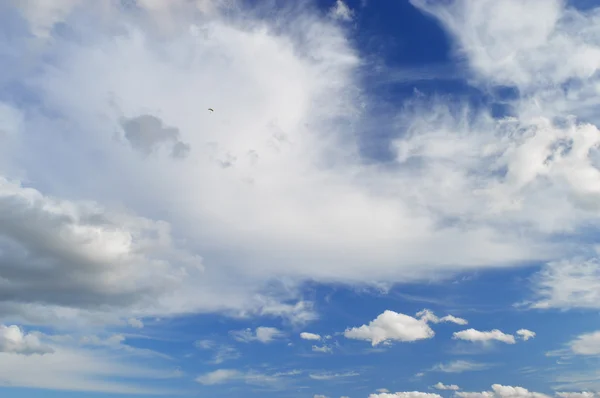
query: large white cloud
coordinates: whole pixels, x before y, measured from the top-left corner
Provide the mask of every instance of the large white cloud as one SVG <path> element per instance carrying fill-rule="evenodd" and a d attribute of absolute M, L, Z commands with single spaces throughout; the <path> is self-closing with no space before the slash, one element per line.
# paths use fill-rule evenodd
<path fill-rule="evenodd" d="M 6 59 L 6 76 L 17 76 L 35 102 L 1 104 L 0 147 L 0 314 L 30 323 L 124 322 L 132 318 L 203 311 L 284 316 L 303 321 L 315 319 L 310 303 L 302 302 L 298 286 L 305 280 L 351 283 L 408 281 L 471 268 L 512 265 L 537 260 L 554 260 L 577 253 L 595 256 L 589 249 L 555 237 L 576 234 L 599 218 L 600 176 L 596 162 L 600 135 L 595 125 L 578 123 L 570 114 L 590 120 L 600 38 L 595 10 L 584 13 L 564 9 L 558 1 L 456 1 L 451 3 L 416 0 L 412 3 L 438 17 L 451 32 L 480 84 L 515 84 L 525 95 L 515 104 L 515 117 L 499 121 L 484 113 L 449 104 L 444 99 L 416 101 L 398 111 L 394 156 L 391 167 L 363 163 L 355 136 L 358 127 L 380 119 L 364 111 L 373 99 L 359 82 L 360 57 L 338 24 L 311 8 L 280 9 L 277 22 L 266 22 L 247 9 L 243 19 L 225 18 L 209 2 L 141 1 L 148 13 L 121 10 L 108 1 L 84 8 L 71 1 L 54 2 L 52 7 L 31 7 L 32 2 L 15 2 L 42 41 L 44 52 Z M 428 338 L 434 334 L 426 323 L 406 315 L 385 313 L 370 324 L 348 330 L 353 336 L 374 342 Z M 558 271 L 550 263 L 538 307 L 594 307 L 593 278 L 585 289 L 556 287 Z M 569 87 L 569 105 L 554 90 L 555 85 L 574 80 L 584 84 Z M 54 22 L 63 22 L 78 34 L 51 37 Z M 23 67 L 21 58 L 33 63 L 33 68 Z M 187 7 L 203 7 L 200 16 Z M 91 18 L 101 10 L 109 18 Z M 152 137 L 142 134 L 140 128 L 152 130 Z M 270 283 L 283 277 L 287 283 Z"/>
<path fill-rule="evenodd" d="M 79 199 L 95 199 L 98 209 L 119 206 L 130 209 L 126 214 L 131 223 L 143 222 L 149 229 L 162 227 L 169 245 L 159 258 L 151 251 L 136 253 L 162 270 L 156 280 L 144 273 L 132 274 L 144 280 L 161 305 L 144 305 L 140 312 L 155 308 L 167 313 L 230 310 L 242 313 L 275 314 L 280 301 L 298 299 L 297 290 L 262 291 L 273 278 L 360 283 L 379 280 L 404 281 L 471 267 L 511 264 L 556 256 L 563 245 L 544 240 L 544 233 L 562 231 L 577 222 L 566 199 L 541 190 L 523 157 L 532 158 L 530 131 L 548 129 L 548 144 L 567 133 L 542 121 L 495 122 L 482 115 L 473 126 L 465 125 L 443 106 L 427 106 L 427 113 L 404 113 L 410 132 L 396 143 L 399 168 L 389 169 L 362 163 L 354 136 L 355 126 L 372 117 L 361 110 L 370 98 L 362 91 L 356 73 L 361 61 L 340 27 L 314 11 L 282 10 L 278 26 L 254 18 L 248 10 L 243 23 L 222 19 L 217 10 L 194 20 L 182 2 L 171 2 L 169 17 L 178 29 L 159 30 L 142 16 L 107 7 L 111 16 L 82 26 L 74 23 L 90 16 L 82 7 L 59 13 L 64 22 L 80 30 L 80 41 L 57 39 L 48 42 L 44 50 L 54 55 L 52 66 L 41 63 L 28 78 L 28 88 L 45 108 L 45 112 L 33 112 L 24 104 L 25 119 L 7 141 L 20 150 L 5 154 L 3 171 L 10 176 L 32 182 L 41 195 L 77 206 Z M 70 302 L 105 304 L 88 279 L 70 285 L 81 297 Z M 131 310 L 141 293 L 121 290 L 121 309 Z M 203 274 L 177 279 L 180 271 L 198 263 L 202 256 Z M 507 166 L 514 177 L 501 180 L 493 170 Z M 132 124 L 153 130 L 144 142 Z M 530 232 L 521 237 L 508 232 L 517 224 Z M 577 128 L 582 141 L 594 131 L 590 126 Z M 567 212 L 553 211 L 550 218 L 538 211 L 547 205 Z M 558 179 L 568 159 L 555 160 Z M 178 144 L 185 145 L 185 156 L 172 157 Z M 59 296 L 48 291 L 48 301 L 55 305 Z M 306 311 L 289 316 L 310 319 Z M 15 244 L 29 246 L 22 236 Z M 288 302 L 287 313 L 294 311 L 293 302 Z M 24 309 L 11 304 L 14 313 Z M 543 194 L 545 205 L 536 199 Z"/>
<path fill-rule="evenodd" d="M 388 310 L 386 310 L 367 325 L 366 324 L 359 327 L 347 328 L 344 333 L 345 337 L 351 339 L 366 340 L 371 342 L 372 346 L 388 341 L 410 342 L 419 340 L 432 338 L 435 334 L 433 330 L 428 325 L 425 320 L 417 319 L 407 315 Z"/>

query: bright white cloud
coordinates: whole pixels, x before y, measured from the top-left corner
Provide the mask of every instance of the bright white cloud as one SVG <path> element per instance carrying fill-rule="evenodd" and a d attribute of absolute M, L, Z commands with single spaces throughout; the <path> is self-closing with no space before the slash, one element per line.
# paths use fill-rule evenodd
<path fill-rule="evenodd" d="M 479 331 L 475 329 L 472 328 L 453 333 L 453 339 L 465 340 L 466 341 L 488 343 L 486 342 L 497 341 L 502 342 L 508 344 L 515 344 L 516 342 L 515 337 L 512 335 L 503 333 L 503 332 L 497 329 L 489 331 Z"/>
<path fill-rule="evenodd" d="M 40 354 L 47 354 L 55 352 L 51 347 L 41 343 L 37 335 L 30 333 L 25 333 L 19 326 L 15 325 L 6 326 L 0 324 L 0 352 L 5 353 L 10 353 L 27 355 Z"/>
<path fill-rule="evenodd" d="M 346 338 L 370 341 L 373 347 L 383 342 L 390 341 L 410 342 L 419 340 L 432 338 L 435 334 L 424 320 L 417 319 L 407 315 L 394 312 L 395 311 L 386 310 L 367 325 L 363 325 L 359 327 L 349 328 L 345 330 L 344 335 Z"/>
<path fill-rule="evenodd" d="M 335 4 L 334 4 L 330 10 L 330 14 L 332 18 L 339 20 L 347 21 L 351 21 L 353 19 L 354 11 L 342 0 L 336 0 Z"/>
<path fill-rule="evenodd" d="M 284 335 L 278 328 L 270 327 L 257 327 L 254 331 L 247 329 L 239 331 L 234 331 L 230 332 L 234 339 L 241 342 L 245 342 L 258 341 L 262 343 L 268 343 Z"/>
<path fill-rule="evenodd" d="M 460 389 L 461 388 L 457 385 L 451 384 L 447 385 L 440 382 L 439 382 L 432 386 L 432 387 L 439 390 L 447 390 L 456 391 Z"/>
<path fill-rule="evenodd" d="M 307 332 L 303 332 L 299 334 L 301 338 L 307 340 L 320 340 L 321 338 L 321 336 L 317 334 Z"/>
<path fill-rule="evenodd" d="M 526 341 L 535 337 L 536 335 L 536 333 L 532 331 L 525 329 L 521 329 L 516 332 L 517 337 L 518 335 L 522 340 Z"/>
<path fill-rule="evenodd" d="M 492 387 L 492 391 L 474 392 L 457 392 L 456 395 L 462 398 L 550 398 L 548 395 L 530 391 L 522 387 L 505 386 L 498 384 L 494 384 Z"/>
<path fill-rule="evenodd" d="M 461 373 L 469 371 L 481 371 L 489 368 L 491 365 L 484 363 L 479 363 L 470 361 L 462 360 L 456 360 L 446 363 L 440 363 L 434 366 L 431 370 L 436 371 L 447 373 Z"/>

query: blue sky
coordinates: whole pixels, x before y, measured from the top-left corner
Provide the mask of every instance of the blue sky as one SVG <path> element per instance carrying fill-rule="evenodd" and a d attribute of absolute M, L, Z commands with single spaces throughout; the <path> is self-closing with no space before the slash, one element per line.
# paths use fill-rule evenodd
<path fill-rule="evenodd" d="M 363 398 L 600 398 L 600 248 L 596 240 L 600 215 L 600 9 L 591 1 L 521 0 L 303 0 L 298 2 L 217 0 L 56 0 L 44 2 L 6 1 L 0 4 L 0 244 L 0 393 L 19 398 L 161 396 Z"/>

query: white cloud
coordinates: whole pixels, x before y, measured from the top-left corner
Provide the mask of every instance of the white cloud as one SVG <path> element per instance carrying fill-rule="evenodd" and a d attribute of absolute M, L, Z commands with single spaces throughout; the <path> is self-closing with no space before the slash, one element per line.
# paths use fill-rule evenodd
<path fill-rule="evenodd" d="M 317 334 L 306 332 L 301 332 L 300 335 L 301 339 L 310 340 L 320 340 L 321 338 L 321 336 Z"/>
<path fill-rule="evenodd" d="M 309 378 L 316 380 L 330 380 L 338 378 L 342 378 L 359 376 L 360 374 L 356 372 L 350 371 L 352 372 L 338 373 L 313 373 L 309 374 Z"/>
<path fill-rule="evenodd" d="M 52 348 L 41 343 L 37 335 L 30 333 L 25 333 L 18 325 L 11 325 L 7 326 L 0 324 L 0 352 L 5 353 L 10 353 L 27 355 L 40 354 L 42 355 L 54 352 Z"/>
<path fill-rule="evenodd" d="M 363 325 L 359 327 L 349 328 L 345 330 L 344 334 L 345 338 L 371 341 L 373 347 L 383 342 L 390 341 L 410 342 L 419 340 L 432 338 L 435 334 L 425 321 L 414 318 L 408 315 L 397 313 L 393 311 L 386 310 L 367 325 Z"/>
<path fill-rule="evenodd" d="M 600 355 L 600 331 L 596 331 L 591 333 L 583 334 L 579 336 L 575 339 L 569 343 L 570 349 L 574 354 L 583 355 Z"/>
<path fill-rule="evenodd" d="M 492 387 L 492 391 L 474 392 L 457 392 L 456 395 L 462 398 L 549 398 L 549 396 L 545 394 L 530 391 L 522 387 L 505 386 L 498 384 L 494 384 Z"/>
<path fill-rule="evenodd" d="M 334 4 L 330 10 L 330 14 L 332 18 L 339 20 L 347 21 L 351 21 L 353 19 L 354 11 L 342 0 L 336 0 L 335 4 Z"/>
<path fill-rule="evenodd" d="M 440 363 L 434 366 L 431 370 L 436 371 L 447 373 L 461 373 L 469 371 L 481 371 L 489 368 L 491 365 L 484 363 L 479 363 L 470 361 L 462 360 L 456 360 L 446 363 Z"/>
<path fill-rule="evenodd" d="M 157 382 L 174 377 L 172 370 L 154 369 L 144 364 L 136 363 L 131 357 L 108 350 L 102 347 L 93 349 L 74 347 L 62 344 L 51 344 L 52 352 L 44 355 L 25 355 L 4 352 L 0 353 L 0 384 L 21 387 L 70 391 L 84 391 L 126 394 L 164 394 L 171 395 L 181 393 L 155 385 L 151 389 L 138 384 L 140 380 L 147 379 Z"/>
<path fill-rule="evenodd" d="M 197 377 L 196 380 L 198 382 L 205 385 L 210 385 L 221 384 L 231 380 L 240 378 L 243 374 L 237 370 L 229 369 L 219 369 L 214 371 L 213 371 Z"/>
<path fill-rule="evenodd" d="M 205 350 L 213 350 L 214 355 L 210 363 L 216 364 L 220 364 L 226 361 L 231 360 L 237 359 L 241 356 L 240 352 L 234 347 L 227 345 L 218 344 L 214 341 L 210 340 L 197 340 L 194 344 L 197 348 Z"/>
<path fill-rule="evenodd" d="M 329 398 L 328 396 L 320 394 L 316 394 L 312 397 L 315 398 Z"/>
<path fill-rule="evenodd" d="M 600 395 L 593 392 L 556 392 L 556 396 L 560 397 L 561 398 L 595 398 L 599 396 Z"/>
<path fill-rule="evenodd" d="M 517 337 L 518 335 L 522 340 L 526 341 L 535 337 L 536 335 L 536 333 L 532 331 L 525 329 L 521 329 L 516 332 Z"/>
<path fill-rule="evenodd" d="M 577 308 L 600 309 L 600 262 L 597 258 L 590 259 L 576 258 L 571 260 L 565 260 L 548 263 L 534 278 L 534 289 L 537 300 L 530 306 L 541 309 L 552 308 L 566 309 Z"/>
<path fill-rule="evenodd" d="M 465 330 L 453 333 L 453 339 L 457 339 L 469 341 L 474 342 L 479 342 L 486 343 L 492 341 L 499 341 L 508 344 L 515 344 L 516 342 L 515 337 L 512 335 L 503 333 L 501 330 L 496 329 L 489 331 L 479 331 L 475 329 L 471 328 Z"/>
<path fill-rule="evenodd" d="M 431 393 L 427 393 L 415 391 L 408 392 L 385 393 L 374 394 L 370 394 L 368 398 L 443 398 L 439 394 Z"/>
<path fill-rule="evenodd" d="M 421 319 L 427 322 L 438 323 L 448 322 L 453 323 L 460 325 L 464 325 L 468 324 L 468 321 L 462 318 L 459 318 L 452 315 L 447 315 L 441 318 L 437 317 L 431 310 L 426 309 L 419 311 L 416 315 L 416 317 Z"/>
<path fill-rule="evenodd" d="M 456 391 L 460 389 L 461 388 L 457 385 L 452 384 L 448 385 L 446 385 L 440 382 L 439 382 L 432 386 L 432 387 L 439 390 L 447 390 Z"/>
<path fill-rule="evenodd" d="M 234 331 L 230 332 L 234 339 L 241 342 L 245 342 L 258 341 L 262 343 L 268 343 L 282 336 L 283 336 L 283 332 L 273 327 L 257 327 L 254 332 L 249 328 L 244 330 L 238 331 Z"/>
<path fill-rule="evenodd" d="M 194 380 L 199 383 L 205 385 L 217 385 L 236 382 L 242 382 L 246 384 L 263 386 L 268 385 L 272 387 L 280 387 L 285 384 L 285 379 L 289 377 L 297 375 L 301 373 L 300 371 L 278 372 L 280 373 L 268 374 L 259 372 L 252 370 L 245 372 L 235 369 L 217 369 L 217 370 L 206 373 L 199 376 Z"/>
<path fill-rule="evenodd" d="M 131 318 L 128 320 L 128 324 L 133 327 L 139 329 L 143 328 L 144 326 L 143 322 L 140 320 L 135 318 Z"/>
<path fill-rule="evenodd" d="M 243 25 L 224 17 L 216 10 L 195 21 L 191 2 L 172 1 L 150 11 L 171 19 L 171 28 L 156 31 L 141 13 L 133 20 L 118 7 L 107 7 L 107 15 L 79 32 L 79 20 L 93 14 L 97 9 L 78 8 L 76 12 L 61 12 L 60 20 L 81 34 L 77 45 L 58 38 L 45 44 L 53 64 L 20 69 L 45 112 L 30 112 L 26 104 L 19 104 L 19 112 L 27 116 L 12 139 L 28 156 L 13 151 L 3 158 L 3 173 L 17 181 L 21 169 L 41 196 L 79 209 L 79 198 L 92 199 L 98 214 L 111 219 L 112 244 L 122 244 L 132 235 L 132 251 L 138 258 L 127 267 L 133 276 L 145 279 L 145 292 L 126 290 L 121 275 L 101 274 L 119 283 L 96 286 L 104 278 L 82 276 L 70 286 L 78 300 L 62 304 L 58 287 L 45 297 L 55 311 L 73 308 L 89 316 L 111 304 L 120 311 L 106 311 L 103 317 L 130 317 L 214 311 L 229 314 L 286 316 L 305 321 L 315 317 L 307 306 L 297 307 L 302 289 L 277 288 L 277 278 L 289 278 L 298 285 L 307 280 L 358 283 L 382 281 L 399 282 L 417 280 L 459 269 L 543 259 L 560 254 L 554 240 L 547 241 L 539 223 L 553 223 L 544 214 L 499 206 L 514 195 L 511 183 L 495 177 L 494 169 L 519 163 L 511 154 L 523 146 L 517 133 L 529 126 L 528 121 L 500 126 L 482 116 L 478 126 L 463 125 L 451 111 L 444 120 L 443 106 L 426 106 L 428 112 L 411 114 L 411 105 L 398 117 L 406 121 L 410 132 L 397 142 L 397 166 L 386 170 L 363 164 L 346 126 L 372 122 L 370 113 L 361 111 L 369 100 L 355 74 L 362 61 L 341 26 L 311 11 L 277 12 L 279 24 L 253 18 L 253 10 L 245 10 Z M 155 151 L 147 156 L 133 149 L 122 122 L 146 115 L 161 120 L 161 129 L 178 129 L 177 139 L 190 147 L 190 156 L 173 160 L 168 141 L 152 142 Z M 553 216 L 573 219 L 560 195 L 541 195 L 552 202 Z M 159 228 L 164 244 L 136 246 L 140 234 L 153 236 Z M 524 238 L 505 233 L 522 220 L 533 231 Z M 491 166 L 482 149 L 491 144 L 500 164 Z M 21 314 L 30 302 L 6 305 L 8 312 Z M 82 218 L 72 228 L 104 228 Z M 50 138 L 61 133 L 70 141 L 68 149 Z M 189 33 L 192 24 L 206 32 L 206 37 Z M 150 275 L 137 271 L 141 264 L 152 264 Z M 423 168 L 403 167 L 416 157 Z M 18 245 L 33 249 L 22 237 L 13 236 Z M 27 314 L 54 314 L 34 307 Z M 140 314 L 132 309 L 144 295 Z M 495 131 L 515 139 L 498 140 Z M 211 114 L 196 111 L 210 107 L 217 111 Z M 440 229 L 451 218 L 460 222 Z M 197 92 L 213 94 L 199 101 Z M 65 247 L 77 247 L 75 242 L 63 240 Z M 111 34 L 115 29 L 124 32 L 117 38 Z M 61 122 L 47 115 L 61 114 Z M 119 297 L 126 301 L 112 304 Z"/>
<path fill-rule="evenodd" d="M 313 345 L 312 347 L 312 351 L 317 352 L 328 353 L 332 353 L 332 349 L 331 347 L 326 345 L 320 346 Z"/>

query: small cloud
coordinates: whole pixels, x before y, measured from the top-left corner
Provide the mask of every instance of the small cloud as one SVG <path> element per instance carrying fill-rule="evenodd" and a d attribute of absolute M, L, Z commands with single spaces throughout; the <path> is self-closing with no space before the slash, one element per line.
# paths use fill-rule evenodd
<path fill-rule="evenodd" d="M 351 371 L 353 372 L 339 373 L 327 373 L 313 374 L 309 374 L 309 378 L 316 380 L 330 380 L 338 378 L 352 377 L 359 376 L 359 373 L 355 372 Z"/>
<path fill-rule="evenodd" d="M 388 393 L 391 391 L 385 388 L 380 388 L 376 390 L 376 392 L 381 393 Z"/>
<path fill-rule="evenodd" d="M 270 327 L 257 327 L 254 332 L 249 328 L 244 330 L 238 331 L 234 331 L 230 332 L 234 339 L 241 342 L 245 342 L 258 341 L 262 343 L 268 343 L 274 340 L 279 337 L 283 336 L 282 332 L 276 328 Z"/>
<path fill-rule="evenodd" d="M 122 120 L 121 125 L 125 133 L 125 137 L 134 149 L 146 155 L 150 154 L 159 148 L 161 145 L 169 143 L 172 145 L 171 152 L 171 156 L 178 158 L 186 157 L 190 149 L 189 145 L 179 140 L 180 132 L 178 128 L 164 125 L 162 120 L 154 115 L 145 114 L 135 117 Z"/>
<path fill-rule="evenodd" d="M 434 366 L 431 370 L 436 371 L 447 373 L 462 373 L 468 371 L 479 371 L 484 370 L 489 368 L 490 364 L 472 362 L 463 360 L 456 360 L 446 363 L 441 363 Z"/>
<path fill-rule="evenodd" d="M 432 386 L 432 387 L 439 390 L 447 390 L 456 391 L 460 389 L 461 388 L 457 385 L 452 384 L 448 385 L 446 385 L 440 382 L 439 382 Z"/>
<path fill-rule="evenodd" d="M 499 341 L 508 344 L 514 344 L 516 343 L 514 335 L 506 334 L 497 329 L 489 331 L 479 331 L 472 328 L 465 330 L 453 333 L 453 339 L 457 339 L 474 342 L 479 342 L 486 343 L 492 341 Z"/>
<path fill-rule="evenodd" d="M 239 371 L 231 369 L 220 369 L 205 374 L 200 376 L 196 378 L 196 381 L 204 385 L 209 385 L 222 384 L 226 382 L 232 380 L 237 379 L 242 375 Z"/>
<path fill-rule="evenodd" d="M 197 340 L 194 344 L 197 348 L 205 350 L 214 350 L 214 356 L 210 363 L 216 364 L 220 364 L 228 360 L 238 359 L 241 356 L 238 350 L 231 346 L 227 345 L 217 345 L 217 343 L 211 340 Z"/>
<path fill-rule="evenodd" d="M 0 325 L 0 352 L 27 355 L 39 354 L 40 355 L 53 353 L 55 351 L 50 347 L 41 343 L 37 335 L 30 333 L 25 333 L 18 325 L 9 325 L 11 326 Z"/>
<path fill-rule="evenodd" d="M 427 309 L 423 309 L 423 310 L 416 313 L 416 317 L 426 322 L 436 323 L 443 323 L 447 322 L 454 323 L 460 325 L 464 325 L 468 324 L 468 321 L 462 318 L 456 317 L 452 315 L 447 315 L 441 318 L 435 315 L 432 311 Z"/>
<path fill-rule="evenodd" d="M 321 338 L 321 336 L 317 334 L 307 332 L 303 332 L 299 334 L 301 338 L 307 340 L 320 340 Z"/>
<path fill-rule="evenodd" d="M 398 392 L 391 394 L 392 393 L 371 394 L 368 398 L 443 398 L 439 394 L 433 393 L 427 393 L 416 391 L 410 391 L 408 392 Z"/>
<path fill-rule="evenodd" d="M 141 320 L 134 318 L 130 318 L 129 320 L 128 318 L 128 323 L 130 326 L 138 329 L 142 329 L 144 326 L 143 322 Z"/>
<path fill-rule="evenodd" d="M 347 21 L 352 21 L 354 13 L 350 8 L 344 1 L 340 0 L 336 0 L 336 3 L 331 7 L 330 11 L 330 15 L 333 19 Z"/>
<path fill-rule="evenodd" d="M 394 340 L 404 342 L 410 342 L 419 340 L 432 338 L 435 334 L 424 320 L 416 319 L 411 316 L 387 310 L 368 324 L 346 330 L 344 333 L 345 338 L 364 340 L 370 341 L 373 346 Z"/>
<path fill-rule="evenodd" d="M 600 355 L 600 331 L 596 331 L 596 332 L 579 335 L 576 339 L 568 343 L 572 352 L 577 355 Z"/>
<path fill-rule="evenodd" d="M 521 329 L 516 332 L 516 334 L 524 341 L 526 341 L 535 337 L 536 335 L 536 333 L 532 331 L 525 329 Z"/>
<path fill-rule="evenodd" d="M 320 347 L 315 345 L 312 346 L 312 351 L 317 352 L 328 353 L 332 353 L 332 348 L 328 346 L 325 345 Z"/>

